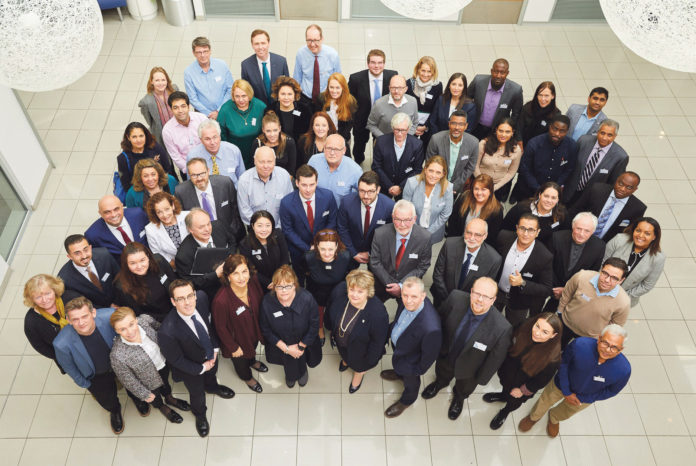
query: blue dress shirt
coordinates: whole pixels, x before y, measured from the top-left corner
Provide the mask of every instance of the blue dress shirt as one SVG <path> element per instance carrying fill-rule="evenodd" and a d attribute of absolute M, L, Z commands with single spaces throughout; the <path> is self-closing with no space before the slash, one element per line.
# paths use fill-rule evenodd
<path fill-rule="evenodd" d="M 392 343 L 395 347 L 398 339 L 410 324 L 411 324 L 424 308 L 424 301 L 417 310 L 413 311 L 409 311 L 406 309 L 403 310 L 400 315 L 398 320 L 394 326 L 392 330 L 391 337 Z"/>
<path fill-rule="evenodd" d="M 314 70 L 314 62 L 315 56 L 306 45 L 297 51 L 293 77 L 301 86 L 302 93 L 306 96 L 311 98 L 312 94 Z M 320 92 L 323 92 L 327 86 L 329 76 L 336 72 L 341 73 L 341 68 L 338 54 L 335 49 L 326 45 L 322 45 L 320 50 L 317 55 L 318 59 L 320 76 Z"/>
<path fill-rule="evenodd" d="M 337 206 L 340 206 L 341 199 L 346 195 L 352 192 L 357 192 L 358 188 L 358 182 L 363 173 L 362 168 L 349 157 L 343 156 L 342 160 L 339 166 L 335 171 L 331 172 L 325 157 L 324 153 L 319 153 L 312 156 L 307 164 L 313 167 L 318 173 L 318 186 L 330 190 L 334 195 Z"/>
<path fill-rule="evenodd" d="M 580 116 L 572 134 L 572 138 L 576 141 L 583 135 L 586 134 L 591 127 L 597 119 L 600 113 L 599 113 L 592 118 L 589 118 L 587 114 L 587 106 Z"/>
<path fill-rule="evenodd" d="M 285 196 L 293 191 L 293 187 L 288 173 L 282 167 L 275 167 L 268 181 L 265 183 L 259 178 L 257 168 L 253 167 L 244 172 L 240 177 L 238 184 L 237 197 L 237 203 L 241 219 L 245 225 L 249 225 L 251 217 L 257 210 L 266 210 L 271 213 L 275 220 L 276 228 L 281 228 L 279 212 L 280 202 Z"/>
<path fill-rule="evenodd" d="M 611 296 L 612 298 L 616 298 L 619 292 L 620 286 L 621 285 L 617 285 L 608 292 L 601 292 L 598 287 L 598 283 L 599 273 L 593 277 L 590 282 L 593 286 L 598 297 L 603 296 Z"/>
<path fill-rule="evenodd" d="M 226 141 L 221 141 L 219 150 L 216 156 L 216 163 L 219 170 L 219 174 L 231 178 L 236 188 L 239 178 L 244 173 L 245 168 L 241 153 L 238 147 Z M 187 156 L 187 162 L 194 158 L 200 158 L 206 161 L 208 168 L 212 174 L 212 156 L 207 150 L 203 144 L 199 144 L 190 150 Z"/>
<path fill-rule="evenodd" d="M 234 80 L 230 71 L 226 63 L 220 59 L 210 58 L 210 67 L 207 73 L 201 68 L 197 61 L 195 61 L 187 67 L 184 73 L 185 83 L 185 88 L 191 104 L 197 111 L 207 115 L 214 111 L 218 111 L 225 102 L 231 99 L 231 90 Z"/>
<path fill-rule="evenodd" d="M 598 233 L 599 238 L 603 238 L 604 235 L 609 231 L 628 201 L 629 197 L 626 197 L 622 199 L 617 199 L 615 196 L 615 192 L 613 189 L 598 216 L 599 219 L 606 208 L 613 202 L 615 202 L 613 209 L 610 215 L 604 225 L 602 231 Z"/>

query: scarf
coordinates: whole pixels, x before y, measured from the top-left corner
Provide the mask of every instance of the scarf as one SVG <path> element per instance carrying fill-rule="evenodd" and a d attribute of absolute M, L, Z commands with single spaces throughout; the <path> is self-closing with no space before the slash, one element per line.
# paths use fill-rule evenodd
<path fill-rule="evenodd" d="M 425 105 L 426 99 L 426 95 L 431 88 L 440 82 L 432 79 L 425 83 L 421 81 L 419 77 L 417 77 L 412 80 L 413 84 L 413 92 L 415 96 L 420 100 L 421 105 Z"/>
<path fill-rule="evenodd" d="M 158 97 L 157 95 L 153 93 L 157 106 L 160 119 L 163 127 L 173 116 L 173 114 L 167 103 L 169 92 L 165 89 L 163 98 Z"/>
<path fill-rule="evenodd" d="M 68 325 L 68 322 L 65 315 L 64 306 L 63 302 L 61 298 L 56 298 L 56 312 L 60 319 L 56 319 L 55 315 L 51 314 L 37 306 L 35 309 L 41 316 L 50 322 L 56 325 L 60 326 L 61 329 Z"/>

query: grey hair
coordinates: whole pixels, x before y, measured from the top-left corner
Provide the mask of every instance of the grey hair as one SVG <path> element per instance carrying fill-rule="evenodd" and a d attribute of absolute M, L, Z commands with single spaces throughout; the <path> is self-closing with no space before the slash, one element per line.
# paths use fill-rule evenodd
<path fill-rule="evenodd" d="M 600 127 L 607 126 L 615 128 L 617 134 L 619 131 L 619 127 L 620 127 L 619 123 L 615 120 L 611 119 L 605 119 L 605 120 L 601 122 Z"/>
<path fill-rule="evenodd" d="M 602 331 L 600 336 L 604 336 L 606 333 L 610 333 L 614 335 L 622 337 L 625 342 L 628 338 L 628 334 L 627 330 L 623 327 L 617 324 L 610 324 L 605 326 Z"/>
<path fill-rule="evenodd" d="M 477 219 L 482 221 L 484 224 L 484 226 L 486 234 L 488 233 L 488 225 L 487 221 L 483 220 L 478 217 L 470 219 L 466 224 L 465 226 L 465 230 L 467 225 L 468 226 L 472 221 L 477 220 Z"/>
<path fill-rule="evenodd" d="M 185 224 L 186 228 L 190 231 L 191 226 L 192 226 L 194 214 L 199 212 L 203 213 L 207 216 L 209 217 L 209 214 L 203 209 L 199 207 L 193 207 L 185 217 Z"/>
<path fill-rule="evenodd" d="M 207 120 L 202 122 L 199 126 L 197 131 L 199 139 L 202 137 L 202 131 L 209 128 L 214 128 L 219 136 L 221 133 L 221 128 L 219 123 L 215 120 L 211 119 L 207 119 Z"/>
<path fill-rule="evenodd" d="M 576 222 L 582 219 L 582 218 L 586 218 L 592 221 L 595 230 L 596 230 L 598 223 L 598 219 L 595 215 L 590 212 L 580 212 L 573 218 L 572 222 L 572 226 L 574 226 Z"/>
<path fill-rule="evenodd" d="M 410 130 L 410 128 L 412 124 L 411 117 L 407 114 L 403 112 L 397 112 L 392 118 L 390 124 L 392 129 L 396 126 L 403 123 L 408 123 Z"/>
<path fill-rule="evenodd" d="M 422 279 L 418 277 L 414 276 L 411 276 L 407 278 L 402 282 L 402 287 L 406 287 L 417 286 L 420 288 L 421 293 L 425 292 L 425 285 Z"/>
<path fill-rule="evenodd" d="M 400 200 L 396 202 L 394 206 L 392 211 L 392 215 L 398 210 L 405 210 L 407 209 L 411 211 L 412 216 L 416 216 L 416 210 L 414 204 L 409 201 L 404 199 L 400 199 Z"/>

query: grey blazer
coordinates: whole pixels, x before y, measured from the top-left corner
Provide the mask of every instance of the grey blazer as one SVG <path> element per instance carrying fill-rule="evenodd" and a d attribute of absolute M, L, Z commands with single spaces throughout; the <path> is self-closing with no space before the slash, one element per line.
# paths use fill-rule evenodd
<path fill-rule="evenodd" d="M 652 255 L 648 252 L 640 261 L 622 284 L 622 288 L 627 292 L 631 299 L 631 306 L 638 304 L 640 297 L 650 291 L 655 285 L 663 270 L 666 257 L 662 252 Z M 603 261 L 610 257 L 617 257 L 627 262 L 634 245 L 631 237 L 624 233 L 620 233 L 607 243 Z"/>
<path fill-rule="evenodd" d="M 566 113 L 566 115 L 570 120 L 570 124 L 568 134 L 571 138 L 580 117 L 588 106 L 579 104 L 571 104 Z M 601 110 L 593 124 L 590 128 L 585 134 L 589 134 L 596 135 L 600 127 L 602 122 L 608 118 Z"/>
<path fill-rule="evenodd" d="M 138 105 L 148 127 L 158 143 L 164 147 L 164 144 L 162 138 L 162 132 L 163 126 L 161 122 L 157 105 L 154 95 L 152 93 L 148 93 L 139 101 Z M 175 91 L 179 90 L 178 86 L 175 84 L 171 84 Z"/>
<path fill-rule="evenodd" d="M 218 222 L 232 234 L 235 238 L 242 233 L 242 225 L 238 210 L 237 201 L 237 194 L 233 181 L 228 176 L 222 175 L 210 175 L 209 182 L 212 188 L 215 204 L 215 209 Z M 181 203 L 184 210 L 190 210 L 194 207 L 202 207 L 199 202 L 196 192 L 195 187 L 192 182 L 188 180 L 176 186 L 175 191 L 175 195 Z"/>
<path fill-rule="evenodd" d="M 517 125 L 523 104 L 523 90 L 521 86 L 513 81 L 506 79 L 501 97 L 493 119 L 492 127 L 495 127 L 497 123 L 506 117 L 510 117 L 515 124 L 515 129 L 517 129 Z M 483 108 L 488 86 L 491 76 L 479 74 L 475 76 L 469 85 L 467 91 L 467 95 L 474 100 L 480 118 L 483 112 Z"/>
<path fill-rule="evenodd" d="M 450 178 L 453 185 L 453 191 L 457 193 L 461 192 L 468 178 L 473 174 L 479 154 L 479 142 L 477 138 L 468 133 L 464 133 L 462 139 L 458 155 L 458 159 L 455 165 L 452 176 Z M 450 143 L 449 130 L 439 132 L 432 136 L 428 145 L 426 153 L 426 160 L 435 155 L 441 155 L 450 167 Z"/>
<path fill-rule="evenodd" d="M 110 356 L 111 364 L 114 372 L 124 387 L 140 399 L 144 401 L 156 389 L 164 384 L 153 362 L 142 347 L 134 345 L 129 345 L 123 342 L 121 337 L 117 335 L 114 340 Z M 157 330 L 160 326 L 159 322 L 149 315 L 143 314 L 137 318 L 138 323 L 153 342 L 157 343 Z"/>
<path fill-rule="evenodd" d="M 452 213 L 453 201 L 452 183 L 448 183 L 444 195 L 440 197 L 441 189 L 439 184 L 435 185 L 430 197 L 431 201 L 429 225 L 428 230 L 431 234 L 430 243 L 434 244 L 440 241 L 444 238 L 445 228 L 446 223 Z M 418 181 L 417 176 L 407 178 L 402 198 L 413 203 L 415 207 L 417 215 L 417 224 L 419 224 L 425 201 L 425 181 Z"/>
<path fill-rule="evenodd" d="M 400 266 L 397 271 L 395 267 L 396 249 L 396 231 L 393 224 L 386 224 L 375 230 L 369 261 L 369 268 L 381 284 L 400 283 L 409 276 L 423 277 L 430 266 L 431 260 L 430 232 L 416 224 L 412 228 L 411 234 L 406 246 Z"/>

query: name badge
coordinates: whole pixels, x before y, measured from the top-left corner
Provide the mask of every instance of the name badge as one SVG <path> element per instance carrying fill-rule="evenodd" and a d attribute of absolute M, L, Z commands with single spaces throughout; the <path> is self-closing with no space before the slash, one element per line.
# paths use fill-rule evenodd
<path fill-rule="evenodd" d="M 338 181 L 337 184 L 339 186 L 344 187 L 346 186 L 345 181 Z"/>
<path fill-rule="evenodd" d="M 215 76 L 215 80 L 216 82 L 220 82 L 222 79 L 222 77 L 220 76 Z"/>
<path fill-rule="evenodd" d="M 526 272 L 522 274 L 522 276 L 528 278 L 532 278 L 533 276 L 533 274 L 528 272 Z"/>
<path fill-rule="evenodd" d="M 146 232 L 144 230 L 139 233 L 139 237 L 141 238 L 145 236 Z"/>
<path fill-rule="evenodd" d="M 378 220 L 377 219 L 376 224 L 381 225 L 382 225 L 386 224 L 385 220 Z"/>
<path fill-rule="evenodd" d="M 460 160 L 465 160 L 469 158 L 469 156 L 467 155 L 465 155 L 461 157 Z"/>
<path fill-rule="evenodd" d="M 609 173 L 608 169 L 600 169 L 600 174 L 607 174 Z"/>
<path fill-rule="evenodd" d="M 583 293 L 581 293 L 581 298 L 582 298 L 587 301 L 589 302 L 591 299 L 591 298 Z"/>
<path fill-rule="evenodd" d="M 469 269 L 469 270 L 473 271 L 477 271 L 479 270 L 479 266 L 476 264 L 470 264 Z"/>
<path fill-rule="evenodd" d="M 560 164 L 560 166 L 562 166 L 568 163 L 568 161 L 566 160 L 562 160 Z"/>
<path fill-rule="evenodd" d="M 547 126 L 547 122 L 544 120 L 543 120 L 540 122 L 541 126 L 545 126 L 543 127 Z"/>
<path fill-rule="evenodd" d="M 512 161 L 513 160 L 504 160 L 503 163 L 503 165 L 507 166 L 511 165 Z"/>
<path fill-rule="evenodd" d="M 627 219 L 625 219 L 621 221 L 619 225 L 621 227 L 625 227 L 629 225 L 630 221 Z"/>
<path fill-rule="evenodd" d="M 413 253 L 409 254 L 409 259 L 418 259 L 418 254 L 414 254 Z"/>
<path fill-rule="evenodd" d="M 414 169 L 411 167 L 407 167 L 404 171 L 404 173 L 408 173 Z"/>
<path fill-rule="evenodd" d="M 556 222 L 552 224 L 551 227 L 553 229 L 557 228 L 560 224 L 559 222 Z"/>
<path fill-rule="evenodd" d="M 445 204 L 445 202 L 441 202 L 436 206 L 439 208 L 443 207 Z"/>
<path fill-rule="evenodd" d="M 325 268 L 327 270 L 332 270 L 332 266 L 330 265 L 326 265 Z"/>
<path fill-rule="evenodd" d="M 273 316 L 276 318 L 284 316 L 283 315 L 282 311 L 278 311 L 274 313 L 273 312 Z"/>
<path fill-rule="evenodd" d="M 240 306 L 236 311 L 236 315 L 240 315 L 242 313 L 246 310 L 246 308 L 242 306 Z"/>
<path fill-rule="evenodd" d="M 252 126 L 256 126 L 256 121 L 258 120 L 254 117 L 253 119 L 252 117 L 251 124 Z"/>
<path fill-rule="evenodd" d="M 164 274 L 160 279 L 160 283 L 163 284 L 166 282 L 167 278 L 166 274 L 165 276 Z"/>
<path fill-rule="evenodd" d="M 485 351 L 487 349 L 487 345 L 484 344 L 476 341 L 473 346 L 476 350 L 477 349 L 481 351 Z"/>
<path fill-rule="evenodd" d="M 426 99 L 432 99 L 433 97 L 433 95 L 431 94 L 426 94 Z"/>
<path fill-rule="evenodd" d="M 595 381 L 603 383 L 605 382 L 605 378 L 604 378 L 601 376 L 594 376 L 593 379 Z"/>
<path fill-rule="evenodd" d="M 330 212 L 327 210 L 328 211 L 324 211 L 322 215 L 322 217 L 328 216 Z"/>
<path fill-rule="evenodd" d="M 507 109 L 508 107 L 509 106 L 505 103 L 501 104 L 500 103 L 500 108 L 503 109 Z"/>
<path fill-rule="evenodd" d="M 279 200 L 283 198 L 283 194 L 279 193 L 278 192 L 275 196 L 276 199 Z"/>
<path fill-rule="evenodd" d="M 297 110 L 293 110 L 292 113 L 295 116 L 301 116 L 301 111 Z"/>
<path fill-rule="evenodd" d="M 107 279 L 107 278 L 111 275 L 107 272 L 106 271 L 101 280 L 102 281 L 106 281 Z"/>
<path fill-rule="evenodd" d="M 261 249 L 255 249 L 257 250 L 252 250 L 252 254 L 255 255 L 260 255 L 262 251 Z"/>
<path fill-rule="evenodd" d="M 219 205 L 222 207 L 223 207 L 229 204 L 229 202 L 230 201 L 226 200 L 224 201 Z"/>

